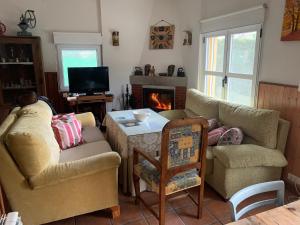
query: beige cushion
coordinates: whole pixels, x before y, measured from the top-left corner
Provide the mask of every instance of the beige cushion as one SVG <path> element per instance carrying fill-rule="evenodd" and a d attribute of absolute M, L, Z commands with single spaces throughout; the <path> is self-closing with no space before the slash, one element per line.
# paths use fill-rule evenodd
<path fill-rule="evenodd" d="M 58 144 L 54 136 L 53 130 L 48 122 L 43 120 L 40 115 L 35 114 L 27 114 L 22 116 L 16 121 L 8 132 L 5 140 L 9 151 L 15 160 L 21 171 L 26 177 L 30 177 L 38 174 L 50 165 L 58 162 L 60 149 Z"/>
<path fill-rule="evenodd" d="M 100 128 L 94 127 L 89 126 L 87 127 L 83 127 L 82 130 L 82 136 L 83 138 L 86 143 L 96 142 L 98 141 L 105 140 L 105 139 L 102 133 L 99 129 Z"/>
<path fill-rule="evenodd" d="M 250 145 L 252 144 L 246 145 L 237 145 L 217 146 L 213 147 L 213 155 L 220 160 L 221 163 L 227 168 L 239 168 L 258 167 L 262 166 L 267 167 L 284 167 L 287 165 L 287 161 L 281 151 L 266 148 L 256 145 Z"/>
<path fill-rule="evenodd" d="M 69 162 L 72 161 L 79 160 L 85 158 L 112 151 L 110 145 L 105 141 L 99 141 L 97 142 L 88 143 L 66 150 L 62 151 L 60 155 L 59 163 Z"/>
<path fill-rule="evenodd" d="M 52 116 L 53 116 L 51 108 L 48 105 L 48 104 L 43 101 L 40 101 L 39 99 L 39 101 L 35 103 L 21 108 L 18 112 L 18 116 L 27 115 L 27 114 L 36 115 L 37 115 L 44 120 L 42 121 L 49 123 L 47 124 L 51 124 Z"/>
<path fill-rule="evenodd" d="M 186 109 L 191 111 L 191 112 L 203 117 L 207 119 L 218 118 L 219 102 L 219 101 L 205 95 L 199 91 L 195 89 L 190 89 L 187 91 L 186 102 Z"/>
<path fill-rule="evenodd" d="M 277 137 L 277 133 L 279 117 L 279 112 L 273 110 L 259 109 L 243 106 L 220 102 L 219 105 L 219 120 L 224 124 L 231 127 L 237 127 L 241 128 L 244 133 L 252 138 L 257 141 L 259 145 L 269 148 L 276 148 Z"/>

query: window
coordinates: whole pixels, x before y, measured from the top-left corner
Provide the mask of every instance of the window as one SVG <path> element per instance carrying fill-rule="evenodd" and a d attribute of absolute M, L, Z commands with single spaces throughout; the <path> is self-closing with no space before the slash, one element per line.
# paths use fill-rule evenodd
<path fill-rule="evenodd" d="M 77 67 L 96 67 L 101 65 L 100 52 L 100 47 L 98 46 L 81 46 L 73 45 L 71 46 L 61 45 L 59 46 L 58 47 L 58 53 L 60 81 L 60 90 L 63 91 L 68 91 L 69 89 L 68 72 L 68 68 Z"/>
<path fill-rule="evenodd" d="M 217 32 L 207 33 L 203 35 L 203 50 L 201 60 L 201 70 L 200 87 L 203 92 L 210 96 L 225 100 L 229 102 L 251 106 L 253 106 L 255 102 L 256 84 L 258 73 L 258 62 L 260 47 L 260 39 L 261 25 L 255 25 L 244 27 Z"/>

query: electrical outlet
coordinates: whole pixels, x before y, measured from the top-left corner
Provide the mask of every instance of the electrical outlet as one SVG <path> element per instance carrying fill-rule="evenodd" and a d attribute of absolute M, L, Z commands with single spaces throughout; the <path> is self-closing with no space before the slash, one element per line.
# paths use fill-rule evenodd
<path fill-rule="evenodd" d="M 290 173 L 288 175 L 288 180 L 292 182 L 292 183 L 296 183 L 296 184 L 300 185 L 300 177 L 298 177 Z"/>

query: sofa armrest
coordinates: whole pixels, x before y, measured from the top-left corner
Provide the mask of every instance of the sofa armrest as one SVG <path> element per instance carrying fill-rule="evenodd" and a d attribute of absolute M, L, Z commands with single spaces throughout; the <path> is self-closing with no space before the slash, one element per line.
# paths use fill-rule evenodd
<path fill-rule="evenodd" d="M 93 127 L 97 126 L 96 125 L 95 117 L 94 117 L 93 113 L 89 112 L 86 113 L 76 114 L 76 118 L 80 121 L 83 127 L 89 127 L 87 126 Z"/>
<path fill-rule="evenodd" d="M 168 111 L 163 111 L 159 113 L 162 116 L 170 120 L 178 119 L 182 119 L 187 117 L 187 116 L 184 110 L 166 110 Z"/>
<path fill-rule="evenodd" d="M 271 167 L 284 167 L 287 165 L 287 161 L 281 151 L 276 149 L 270 149 L 262 147 L 257 145 L 247 144 L 243 144 L 241 145 L 237 145 L 217 146 L 213 147 L 213 153 L 214 157 L 218 159 L 226 168 L 232 168 L 230 169 L 239 168 L 258 167 L 262 166 Z"/>
<path fill-rule="evenodd" d="M 117 169 L 121 163 L 121 159 L 118 153 L 114 152 L 107 152 L 105 153 L 74 161 L 62 163 L 60 163 L 50 166 L 46 169 L 40 174 L 29 179 L 30 184 L 33 189 L 41 188 L 46 186 L 53 185 L 73 179 L 81 178 L 82 177 L 112 169 Z"/>
<path fill-rule="evenodd" d="M 290 122 L 282 119 L 279 119 L 277 135 L 277 149 L 279 149 L 283 154 L 285 151 L 285 149 L 287 140 L 290 127 Z"/>

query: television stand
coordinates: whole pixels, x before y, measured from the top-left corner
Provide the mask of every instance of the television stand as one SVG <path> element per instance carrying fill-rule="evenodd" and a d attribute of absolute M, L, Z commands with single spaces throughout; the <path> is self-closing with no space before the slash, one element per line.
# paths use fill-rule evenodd
<path fill-rule="evenodd" d="M 85 108 L 89 108 L 88 109 L 92 108 L 92 110 L 96 118 L 97 117 L 100 121 L 101 124 L 106 114 L 106 103 L 114 101 L 113 100 L 113 95 L 109 95 L 101 94 L 99 95 L 93 95 L 79 96 L 72 98 L 67 99 L 68 105 L 77 113 L 82 113 L 87 111 L 83 109 Z"/>

